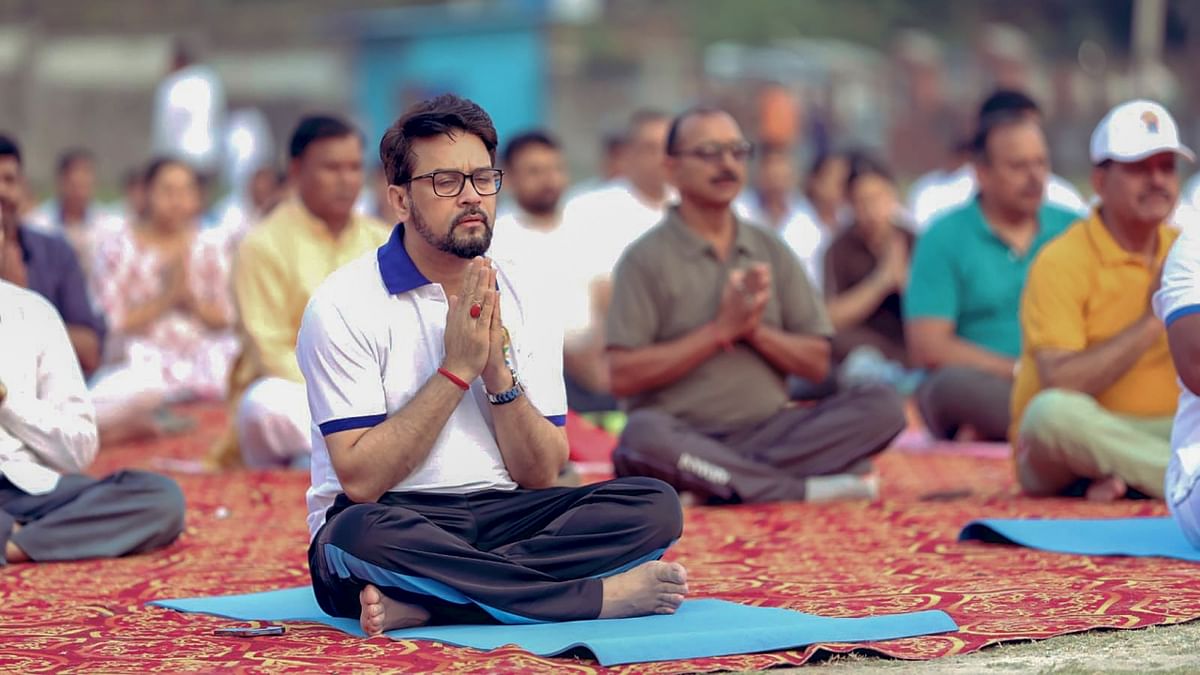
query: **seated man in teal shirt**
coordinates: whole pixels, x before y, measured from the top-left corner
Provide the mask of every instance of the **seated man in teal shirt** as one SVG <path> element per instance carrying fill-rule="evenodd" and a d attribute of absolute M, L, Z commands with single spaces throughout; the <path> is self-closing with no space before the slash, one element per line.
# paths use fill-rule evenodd
<path fill-rule="evenodd" d="M 1019 302 L 1028 268 L 1043 245 L 1065 230 L 1079 215 L 1043 201 L 1049 168 L 1046 140 L 1037 121 L 1021 113 L 999 112 L 982 120 L 976 142 L 975 166 L 980 190 L 975 200 L 938 218 L 917 242 L 911 266 L 911 277 L 903 304 L 907 344 L 913 364 L 933 371 L 915 395 L 921 416 L 934 438 L 1004 441 L 1009 425 L 1009 408 L 1015 364 L 1020 352 Z"/>

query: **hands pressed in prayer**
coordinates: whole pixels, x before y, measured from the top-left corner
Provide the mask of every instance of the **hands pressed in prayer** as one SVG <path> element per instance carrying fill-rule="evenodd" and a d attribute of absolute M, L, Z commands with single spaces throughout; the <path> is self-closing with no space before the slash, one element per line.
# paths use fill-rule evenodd
<path fill-rule="evenodd" d="M 495 288 L 495 274 L 490 262 L 483 258 L 476 258 L 469 264 L 460 293 L 450 295 L 444 339 L 445 353 L 443 367 L 468 383 L 480 376 L 488 365 L 493 346 L 493 315 L 496 311 L 498 294 Z"/>
<path fill-rule="evenodd" d="M 482 375 L 486 390 L 490 393 L 497 394 L 511 389 L 515 384 L 513 375 L 506 358 L 506 351 L 511 349 L 510 337 L 502 321 L 498 290 L 496 290 L 496 301 L 492 316 L 490 328 L 490 346 L 487 364 L 483 370 Z M 490 269 L 490 277 L 489 288 L 495 289 L 496 274 L 494 269 Z M 482 315 L 479 320 L 483 320 Z"/>
<path fill-rule="evenodd" d="M 905 290 L 909 275 L 909 251 L 908 243 L 900 232 L 894 232 L 883 251 L 876 270 L 889 290 L 900 292 Z"/>
<path fill-rule="evenodd" d="M 745 270 L 732 270 L 726 282 L 716 320 L 718 331 L 723 342 L 733 342 L 744 338 L 757 327 L 769 299 L 770 285 L 770 269 L 766 264 L 758 263 Z"/>

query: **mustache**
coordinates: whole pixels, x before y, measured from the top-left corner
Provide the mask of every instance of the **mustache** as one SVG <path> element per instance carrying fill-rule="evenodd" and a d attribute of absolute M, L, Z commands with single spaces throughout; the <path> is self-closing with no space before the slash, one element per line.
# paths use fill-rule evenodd
<path fill-rule="evenodd" d="M 739 180 L 741 176 L 731 171 L 723 171 L 716 176 L 712 179 L 715 183 L 717 181 L 728 180 Z"/>
<path fill-rule="evenodd" d="M 1152 188 L 1139 195 L 1139 200 L 1143 200 L 1154 196 L 1158 196 L 1169 201 L 1173 199 L 1173 196 L 1166 190 L 1156 188 Z"/>
<path fill-rule="evenodd" d="M 451 225 L 456 226 L 468 218 L 479 218 L 485 226 L 490 227 L 490 217 L 487 212 L 478 207 L 470 207 L 457 215 Z"/>

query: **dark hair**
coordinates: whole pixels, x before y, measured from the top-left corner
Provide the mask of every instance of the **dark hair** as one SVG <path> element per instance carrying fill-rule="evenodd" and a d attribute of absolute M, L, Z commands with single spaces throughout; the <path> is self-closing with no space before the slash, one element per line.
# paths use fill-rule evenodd
<path fill-rule="evenodd" d="M 602 135 L 601 140 L 602 151 L 606 156 L 621 151 L 628 142 L 628 138 L 624 130 L 619 131 L 610 131 Z"/>
<path fill-rule="evenodd" d="M 729 114 L 724 110 L 713 105 L 700 104 L 687 109 L 675 116 L 671 121 L 668 131 L 665 150 L 668 155 L 673 154 L 678 151 L 677 147 L 682 125 L 692 117 L 707 116 L 721 114 Z"/>
<path fill-rule="evenodd" d="M 806 176 L 810 178 L 815 176 L 824 171 L 827 165 L 838 160 L 848 159 L 846 151 L 828 149 L 818 153 L 813 159 Z"/>
<path fill-rule="evenodd" d="M 859 150 L 850 153 L 848 157 L 849 169 L 845 186 L 848 194 L 857 181 L 868 176 L 875 176 L 883 179 L 894 185 L 895 179 L 888 167 L 882 160 L 866 151 Z"/>
<path fill-rule="evenodd" d="M 95 159 L 95 155 L 89 149 L 79 147 L 75 148 L 70 148 L 62 152 L 57 159 L 56 170 L 56 175 L 61 177 L 69 171 L 77 163 L 83 162 L 94 163 Z"/>
<path fill-rule="evenodd" d="M 148 163 L 142 175 L 142 183 L 146 188 L 150 187 L 162 171 L 171 166 L 179 166 L 188 170 L 199 185 L 200 181 L 198 173 L 186 162 L 177 158 L 171 157 L 156 157 Z"/>
<path fill-rule="evenodd" d="M 1029 96 L 1021 91 L 1009 89 L 997 89 L 982 102 L 979 110 L 978 119 L 981 126 L 985 119 L 996 114 L 1008 112 L 1022 114 L 1032 113 L 1040 115 L 1041 111 L 1036 102 Z"/>
<path fill-rule="evenodd" d="M 380 143 L 379 153 L 389 184 L 402 186 L 412 178 L 413 164 L 412 141 L 419 139 L 462 132 L 478 137 L 483 143 L 490 159 L 494 164 L 498 142 L 496 131 L 489 115 L 478 105 L 472 101 L 452 94 L 444 94 L 411 106 L 385 133 Z"/>
<path fill-rule="evenodd" d="M 14 157 L 19 165 L 23 163 L 20 148 L 15 139 L 5 134 L 0 134 L 0 157 Z"/>
<path fill-rule="evenodd" d="M 547 132 L 540 130 L 532 130 L 517 135 L 510 140 L 505 147 L 502 154 L 502 161 L 505 166 L 511 166 L 518 155 L 528 147 L 539 146 L 555 150 L 560 150 L 560 145 L 556 138 Z"/>
<path fill-rule="evenodd" d="M 1027 112 L 1010 109 L 995 112 L 981 119 L 974 141 L 973 147 L 976 157 L 984 160 L 988 158 L 987 149 L 990 136 L 1001 129 L 1031 123 Z"/>
<path fill-rule="evenodd" d="M 142 168 L 134 166 L 125 170 L 122 175 L 122 187 L 126 189 L 133 185 L 143 185 L 144 171 Z"/>
<path fill-rule="evenodd" d="M 333 138 L 343 138 L 349 136 L 354 136 L 362 140 L 361 135 L 355 127 L 348 122 L 338 117 L 323 115 L 310 115 L 301 119 L 291 137 L 289 144 L 289 156 L 293 159 L 300 158 L 311 144 L 321 140 Z"/>

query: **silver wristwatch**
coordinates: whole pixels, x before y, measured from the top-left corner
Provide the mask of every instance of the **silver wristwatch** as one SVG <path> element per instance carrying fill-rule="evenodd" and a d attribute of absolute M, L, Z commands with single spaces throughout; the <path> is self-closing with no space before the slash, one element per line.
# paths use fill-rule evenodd
<path fill-rule="evenodd" d="M 510 371 L 513 378 L 513 386 L 508 390 L 495 394 L 487 393 L 487 398 L 490 403 L 494 405 L 501 405 L 509 403 L 515 400 L 524 394 L 525 390 L 523 385 L 518 378 L 515 371 Z"/>

